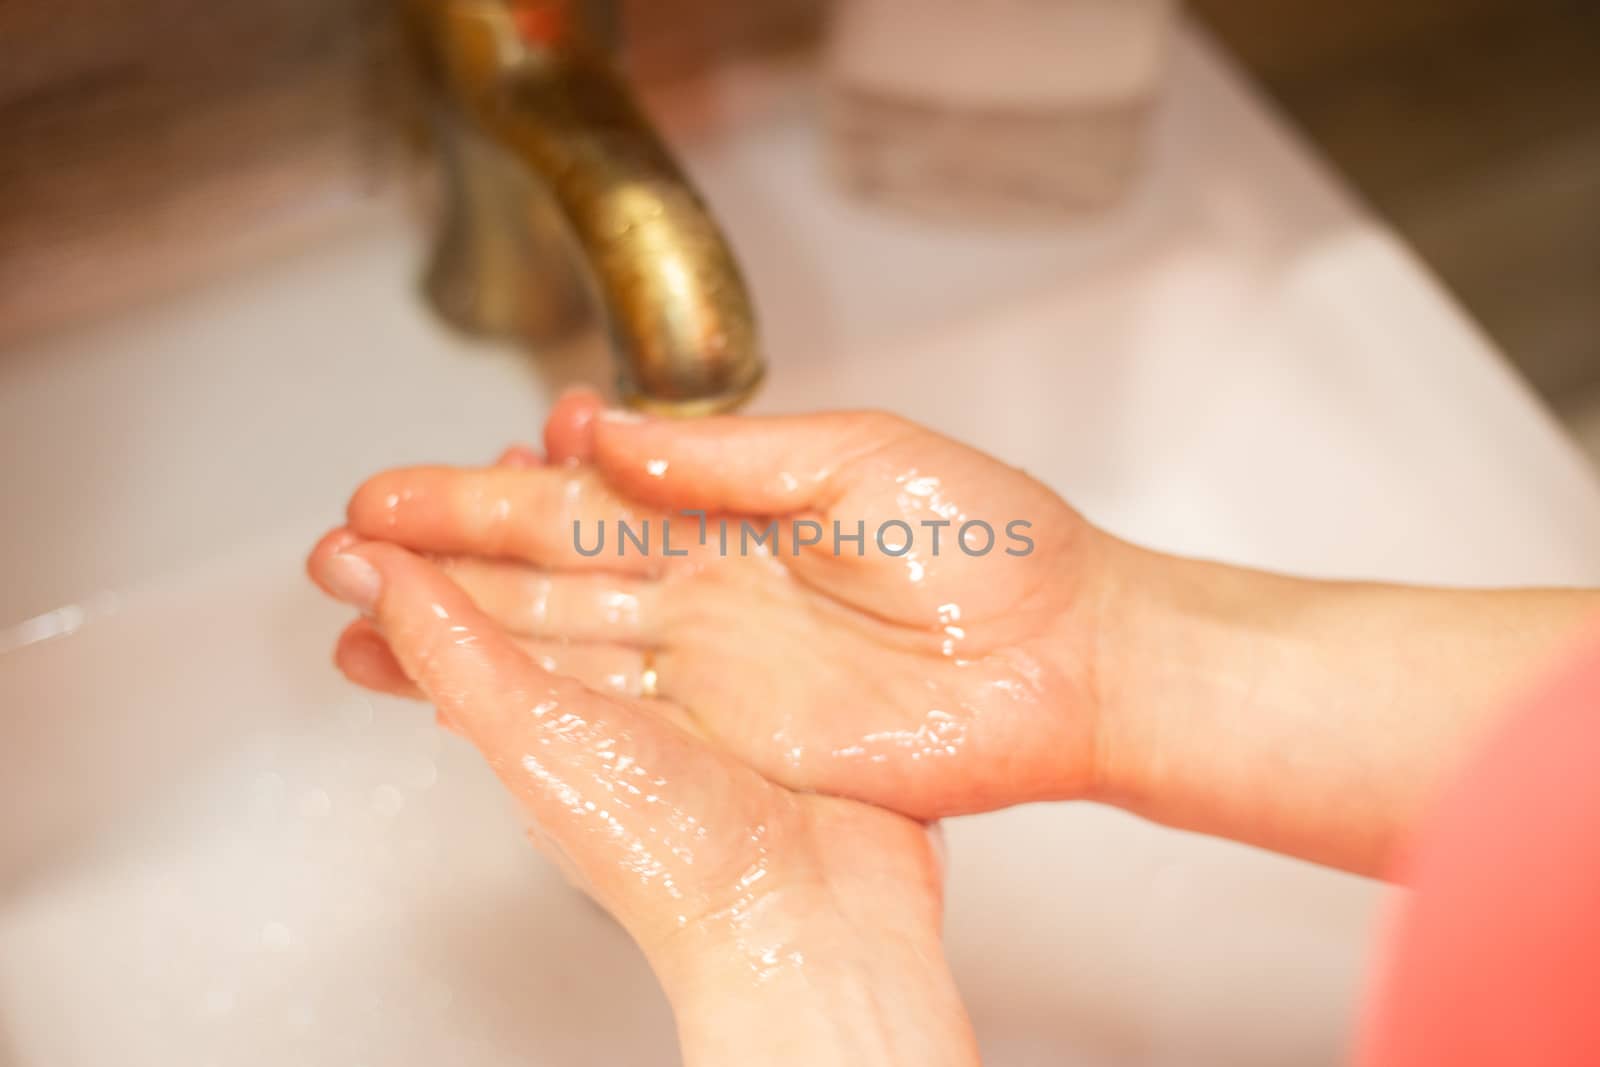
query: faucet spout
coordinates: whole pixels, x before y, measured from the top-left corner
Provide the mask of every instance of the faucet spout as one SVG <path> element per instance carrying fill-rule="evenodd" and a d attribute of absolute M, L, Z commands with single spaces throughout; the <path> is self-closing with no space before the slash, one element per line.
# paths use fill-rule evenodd
<path fill-rule="evenodd" d="M 541 212 L 558 216 L 564 241 L 588 269 L 581 272 L 614 348 L 621 397 L 632 406 L 682 416 L 737 408 L 757 389 L 764 372 L 749 293 L 731 249 L 712 215 L 638 104 L 601 38 L 610 12 L 608 4 L 515 0 L 411 0 L 413 21 L 443 124 L 456 127 L 457 148 L 449 167 L 457 201 L 490 198 L 499 204 L 456 204 L 457 234 L 440 242 L 429 286 L 452 320 L 478 332 L 528 332 L 518 306 L 551 300 L 535 259 L 556 254 L 554 241 L 537 239 Z"/>

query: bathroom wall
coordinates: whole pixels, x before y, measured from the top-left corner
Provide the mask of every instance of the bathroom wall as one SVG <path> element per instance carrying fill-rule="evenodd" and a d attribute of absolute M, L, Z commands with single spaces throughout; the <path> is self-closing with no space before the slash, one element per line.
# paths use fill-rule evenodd
<path fill-rule="evenodd" d="M 188 284 L 238 258 L 255 257 L 302 240 L 396 177 L 403 154 L 397 91 L 404 62 L 393 33 L 392 0 L 13 0 L 0 10 L 0 346 L 76 318 Z M 631 66 L 649 82 L 669 80 L 716 57 L 802 39 L 816 27 L 819 0 L 624 0 Z"/>

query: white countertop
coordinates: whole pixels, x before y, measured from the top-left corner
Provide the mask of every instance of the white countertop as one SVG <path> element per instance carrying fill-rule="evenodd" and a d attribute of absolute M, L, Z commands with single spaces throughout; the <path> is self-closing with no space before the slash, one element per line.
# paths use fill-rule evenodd
<path fill-rule="evenodd" d="M 0 707 L 31 716 L 0 720 L 0 751 L 32 752 L 0 800 L 91 857 L 26 870 L 36 842 L 0 833 L 0 1030 L 31 1062 L 94 1063 L 90 1039 L 116 1040 L 123 1063 L 164 1063 L 163 1039 L 186 1047 L 196 1003 L 226 1006 L 260 1063 L 277 1062 L 282 1017 L 249 1017 L 244 994 L 199 993 L 164 971 L 181 1012 L 159 1028 L 122 1014 L 90 1034 L 45 1013 L 57 989 L 87 989 L 61 930 L 109 965 L 139 966 L 176 899 L 190 935 L 174 968 L 246 968 L 211 945 L 299 908 L 294 924 L 324 954 L 271 964 L 308 967 L 333 1001 L 361 983 L 409 998 L 433 978 L 389 957 L 387 925 L 347 952 L 312 861 L 370 848 L 418 881 L 372 881 L 349 860 L 331 891 L 356 907 L 379 892 L 393 922 L 447 945 L 464 918 L 449 903 L 474 878 L 485 900 L 524 900 L 532 874 L 505 853 L 494 788 L 467 753 L 441 756 L 432 793 L 407 804 L 456 881 L 428 884 L 428 867 L 358 812 L 306 844 L 292 814 L 251 835 L 225 820 L 191 840 L 161 814 L 173 800 L 132 773 L 145 757 L 201 782 L 197 795 L 253 804 L 232 768 L 282 758 L 273 778 L 360 797 L 339 760 L 415 743 L 415 727 L 369 711 L 358 740 L 322 714 L 346 699 L 320 659 L 337 613 L 304 587 L 298 557 L 365 472 L 413 460 L 485 462 L 510 438 L 534 438 L 551 392 L 523 355 L 474 349 L 441 332 L 412 297 L 420 239 L 393 204 L 371 204 L 316 247 L 174 301 L 1 356 Z M 1341 188 L 1200 39 L 1185 39 L 1143 187 L 1113 216 L 1049 233 L 959 231 L 899 218 L 844 199 L 824 179 L 814 122 L 815 89 L 804 76 L 767 70 L 728 75 L 662 105 L 670 126 L 741 251 L 757 297 L 774 372 L 758 408 L 891 407 L 1026 467 L 1117 533 L 1172 549 L 1306 572 L 1468 583 L 1600 583 L 1600 487 L 1572 444 L 1414 258 Z M 949 950 L 992 1064 L 1058 1063 L 1068 1048 L 1096 1063 L 1273 1065 L 1337 1062 L 1378 896 L 1370 885 L 1237 847 L 1171 834 L 1100 809 L 1068 804 L 953 822 Z M 637 1035 L 587 1020 L 607 981 L 545 982 L 570 997 L 536 1019 L 502 1012 L 475 1063 L 513 1062 L 552 1033 L 613 1063 L 668 1039 L 661 1005 L 646 1005 Z M 109 816 L 47 791 L 83 773 L 108 774 L 84 749 L 85 738 L 130 762 L 118 817 L 152 819 L 161 861 L 92 852 Z M 438 1004 L 412 1015 L 359 1019 L 328 1010 L 307 1062 L 336 1062 L 335 1028 L 425 1057 L 458 1030 L 423 1031 Z M 495 960 L 500 981 L 544 965 L 522 953 L 542 921 L 534 911 L 459 950 Z M 570 951 L 591 952 L 591 920 L 556 895 L 545 899 Z M 605 373 L 593 343 L 541 365 L 550 382 Z M 620 961 L 636 997 L 652 996 L 624 948 L 607 941 L 584 959 Z M 253 980 L 291 990 L 300 973 L 256 962 Z M 5 860 L 15 852 L 32 891 L 7 900 Z M 240 913 L 222 890 L 243 884 L 262 912 Z M 205 655 L 194 655 L 195 618 L 207 620 Z M 162 898 L 140 877 L 163 869 Z"/>

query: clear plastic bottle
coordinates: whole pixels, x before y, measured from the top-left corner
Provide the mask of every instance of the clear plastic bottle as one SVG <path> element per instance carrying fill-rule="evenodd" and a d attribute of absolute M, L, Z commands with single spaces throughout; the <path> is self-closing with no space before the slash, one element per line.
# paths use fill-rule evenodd
<path fill-rule="evenodd" d="M 1024 222 L 1074 216 L 1109 205 L 1128 187 L 1136 169 L 1149 115 L 1162 90 L 1177 11 L 1176 0 L 838 0 L 830 29 L 828 128 L 832 165 L 845 185 L 863 194 L 943 217 Z"/>

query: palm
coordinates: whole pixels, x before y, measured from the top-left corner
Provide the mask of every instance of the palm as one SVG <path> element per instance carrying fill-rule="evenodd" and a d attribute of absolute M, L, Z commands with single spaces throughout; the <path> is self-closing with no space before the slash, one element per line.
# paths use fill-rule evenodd
<path fill-rule="evenodd" d="M 824 905 L 838 886 L 850 885 L 852 903 L 870 912 L 900 908 L 909 926 L 936 931 L 941 910 L 942 880 L 928 829 L 902 816 L 854 801 L 790 792 L 705 743 L 690 724 L 679 724 L 652 703 L 574 688 L 564 707 L 580 706 L 582 754 L 565 754 L 536 769 L 527 754 L 549 752 L 540 739 L 550 726 L 524 714 L 502 715 L 470 736 L 530 813 L 531 838 L 579 885 L 621 920 L 643 944 L 672 937 L 689 927 L 720 941 L 724 925 L 772 894 L 782 893 L 785 907 Z"/>
<path fill-rule="evenodd" d="M 794 531 L 805 515 L 782 517 L 778 552 L 704 560 L 666 575 L 659 671 L 664 692 L 687 708 L 722 742 L 772 778 L 794 786 L 853 796 L 925 817 L 989 808 L 1014 798 L 1021 774 L 1062 778 L 1062 762 L 1086 762 L 1092 729 L 1084 674 L 1070 651 L 1086 629 L 1085 610 L 1069 580 L 1082 526 L 1067 508 L 1016 471 L 971 471 L 972 453 L 941 442 L 945 455 L 911 440 L 861 459 L 840 474 L 855 487 L 813 517 L 826 532 L 823 543 L 794 552 Z M 937 555 L 921 522 L 941 516 L 1027 516 L 1034 550 L 1026 556 L 1006 556 L 1003 539 L 984 557 L 968 557 L 953 541 L 960 519 L 943 530 Z M 911 552 L 891 557 L 872 544 L 873 532 L 893 518 L 914 530 Z M 850 532 L 863 520 L 869 542 L 862 556 L 850 545 L 837 554 L 831 536 L 835 520 Z M 1048 752 L 1049 768 L 1018 766 L 1024 752 Z M 906 470 L 915 469 L 916 494 L 906 492 Z M 733 530 L 758 520 L 730 519 Z M 974 529 L 973 551 L 983 545 Z"/>
<path fill-rule="evenodd" d="M 692 454 L 663 473 L 657 462 L 615 448 L 574 449 L 600 468 L 397 472 L 369 483 L 352 506 L 352 524 L 367 536 L 388 536 L 452 556 L 517 557 L 525 567 L 457 561 L 454 575 L 475 599 L 537 644 L 531 649 L 592 682 L 626 684 L 646 666 L 635 646 L 646 645 L 661 696 L 732 753 L 784 785 L 863 799 L 922 817 L 985 809 L 1037 795 L 1045 780 L 1068 791 L 1088 785 L 1094 726 L 1088 654 L 1094 599 L 1081 581 L 1094 532 L 1049 491 L 1019 472 L 930 433 L 869 417 L 864 426 L 799 427 L 784 449 L 791 470 L 727 469 L 696 475 Z M 625 517 L 636 526 L 669 522 L 675 547 L 698 539 L 697 521 L 678 514 L 681 508 L 705 509 L 727 533 L 725 554 L 716 529 L 684 558 L 576 554 L 565 531 Z M 991 550 L 971 556 L 956 543 L 957 529 L 977 518 L 996 532 Z M 622 607 L 619 625 L 594 619 L 594 601 Z M 864 530 L 865 544 L 833 540 L 834 523 L 846 534 Z M 979 553 L 988 537 L 973 527 L 967 547 Z M 1028 547 L 1006 535 L 1013 519 L 1032 544 Z M 775 523 L 778 541 L 754 539 Z M 817 448 L 829 449 L 826 463 L 811 461 Z M 896 554 L 908 530 L 911 550 Z"/>

